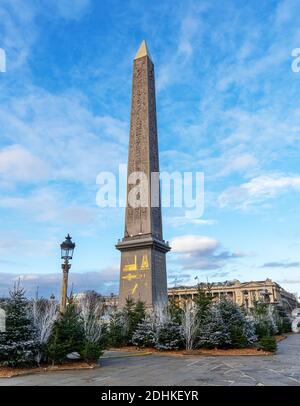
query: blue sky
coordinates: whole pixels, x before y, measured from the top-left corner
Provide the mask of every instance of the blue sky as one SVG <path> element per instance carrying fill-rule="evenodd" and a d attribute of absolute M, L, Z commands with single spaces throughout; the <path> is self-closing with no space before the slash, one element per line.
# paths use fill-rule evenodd
<path fill-rule="evenodd" d="M 219 281 L 238 279 L 242 281 L 271 278 L 290 291 L 300 293 L 300 237 L 299 224 L 300 170 L 299 165 L 300 141 L 300 109 L 299 100 L 300 74 L 292 71 L 292 49 L 300 47 L 299 0 L 201 1 L 35 0 L 0 0 L 0 47 L 6 51 L 7 71 L 0 75 L 0 294 L 20 275 L 30 295 L 39 284 L 41 294 L 58 293 L 61 275 L 58 245 L 69 231 L 77 244 L 71 273 L 75 291 L 93 288 L 103 293 L 118 292 L 119 253 L 113 246 L 123 233 L 124 209 L 102 209 L 96 206 L 96 176 L 101 171 L 117 171 L 119 163 L 126 163 L 129 127 L 132 60 L 142 39 L 147 40 L 156 71 L 158 123 L 161 170 L 203 171 L 205 175 L 205 210 L 202 219 L 187 222 L 181 209 L 164 209 L 164 236 L 175 248 L 168 255 L 169 284 L 192 284 L 196 275 L 202 280 Z"/>

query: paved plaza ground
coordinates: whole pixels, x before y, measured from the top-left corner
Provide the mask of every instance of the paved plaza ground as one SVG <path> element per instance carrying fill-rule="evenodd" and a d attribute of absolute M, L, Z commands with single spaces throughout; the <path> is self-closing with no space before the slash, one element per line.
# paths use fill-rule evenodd
<path fill-rule="evenodd" d="M 141 356 L 126 356 L 126 354 L 107 352 L 101 362 L 101 367 L 91 370 L 54 372 L 37 374 L 7 379 L 0 379 L 0 385 L 20 386 L 29 385 L 71 385 L 98 386 L 121 385 L 127 386 L 142 385 L 195 385 L 199 386 L 208 385 L 224 385 L 228 386 L 241 385 L 253 386 L 258 385 L 279 385 L 300 386 L 300 334 L 294 334 L 279 343 L 279 348 L 277 354 L 272 356 L 184 356 L 175 356 L 154 354 Z"/>

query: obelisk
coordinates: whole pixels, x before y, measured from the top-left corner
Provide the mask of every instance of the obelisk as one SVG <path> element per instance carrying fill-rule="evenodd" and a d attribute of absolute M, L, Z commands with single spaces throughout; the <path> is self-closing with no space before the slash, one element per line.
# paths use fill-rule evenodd
<path fill-rule="evenodd" d="M 160 188 L 158 179 L 155 175 L 159 175 L 159 163 L 157 130 L 154 67 L 146 42 L 143 41 L 134 59 L 133 66 L 133 73 L 130 130 L 127 182 L 127 197 L 124 238 L 118 241 L 116 248 L 121 251 L 119 302 L 120 307 L 124 306 L 127 298 L 131 298 L 135 301 L 142 300 L 149 308 L 160 303 L 165 304 L 167 300 L 166 254 L 170 249 L 169 245 L 163 240 L 162 229 L 162 221 L 160 199 Z M 132 200 L 139 185 L 141 190 L 137 197 L 141 199 L 132 204 Z"/>

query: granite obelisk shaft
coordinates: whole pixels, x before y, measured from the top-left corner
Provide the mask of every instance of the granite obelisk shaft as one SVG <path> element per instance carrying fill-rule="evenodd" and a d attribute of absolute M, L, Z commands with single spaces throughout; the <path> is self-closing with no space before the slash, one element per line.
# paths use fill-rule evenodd
<path fill-rule="evenodd" d="M 166 253 L 171 249 L 163 240 L 159 182 L 154 182 L 159 172 L 158 142 L 157 135 L 156 106 L 154 69 L 146 43 L 143 41 L 134 59 L 133 68 L 132 94 L 127 183 L 127 200 L 124 237 L 116 246 L 121 252 L 120 286 L 119 299 L 120 306 L 124 305 L 128 297 L 145 302 L 147 306 L 152 306 L 158 303 L 165 303 L 167 299 Z M 139 205 L 130 205 L 130 197 L 134 192 L 137 185 L 134 174 L 142 174 L 147 181 L 143 183 L 146 193 L 141 193 L 146 199 Z"/>

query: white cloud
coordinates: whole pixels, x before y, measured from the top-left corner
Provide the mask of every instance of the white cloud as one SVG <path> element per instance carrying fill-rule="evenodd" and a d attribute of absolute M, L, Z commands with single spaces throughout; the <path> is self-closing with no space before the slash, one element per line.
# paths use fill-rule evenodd
<path fill-rule="evenodd" d="M 36 29 L 35 20 L 36 14 L 31 0 L 25 2 L 21 0 L 2 0 L 0 4 L 0 18 L 1 24 L 0 29 L 1 41 L 1 45 L 6 51 L 8 56 L 7 63 L 7 71 L 12 71 L 18 68 L 23 67 L 27 60 L 30 50 L 36 39 Z"/>
<path fill-rule="evenodd" d="M 17 143 L 48 164 L 52 171 L 53 179 L 65 179 L 82 182 L 94 183 L 99 170 L 109 170 L 116 169 L 118 165 L 127 154 L 128 130 L 128 123 L 109 116 L 98 116 L 88 109 L 85 96 L 79 92 L 72 92 L 58 95 L 54 95 L 40 89 L 29 88 L 27 96 L 11 98 L 5 106 L 0 110 L 1 127 L 0 133 L 13 143 Z"/>
<path fill-rule="evenodd" d="M 275 17 L 275 23 L 279 25 L 287 23 L 299 12 L 299 4 L 298 0 L 281 0 L 283 1 L 279 2 L 276 10 Z"/>
<path fill-rule="evenodd" d="M 87 12 L 89 7 L 91 3 L 90 0 L 55 0 L 54 4 L 56 9 L 60 16 L 66 19 L 74 19 L 76 20 L 80 18 Z"/>
<path fill-rule="evenodd" d="M 227 263 L 233 259 L 240 258 L 244 256 L 242 252 L 236 251 L 237 252 L 222 251 L 220 250 L 221 246 L 220 242 L 216 239 L 208 236 L 192 235 L 182 235 L 184 236 L 175 237 L 170 243 L 172 250 L 176 256 L 172 261 L 177 264 L 179 263 L 183 270 L 211 270 L 223 268 Z"/>
<path fill-rule="evenodd" d="M 46 240 L 38 239 L 27 239 L 17 233 L 7 232 L 5 236 L 0 236 L 0 254 L 4 257 L 17 259 L 19 257 L 36 257 L 37 253 L 41 256 L 48 256 L 53 254 L 53 250 L 57 249 L 57 243 L 54 239 L 50 238 Z"/>
<path fill-rule="evenodd" d="M 202 7 L 197 10 L 192 6 L 188 11 L 185 17 L 181 20 L 178 36 L 177 50 L 176 48 L 170 56 L 170 50 L 168 49 L 167 62 L 159 67 L 157 78 L 157 89 L 158 91 L 162 90 L 172 83 L 180 81 L 187 77 L 182 73 L 187 71 L 189 61 L 193 54 L 195 46 L 198 43 L 202 36 L 201 28 L 202 28 L 201 12 L 205 10 Z"/>
<path fill-rule="evenodd" d="M 0 177 L 8 181 L 14 182 L 15 181 L 24 181 L 29 182 L 38 181 L 46 178 L 49 174 L 49 169 L 47 165 L 39 158 L 33 155 L 31 152 L 19 145 L 11 145 L 0 150 Z"/>
<path fill-rule="evenodd" d="M 198 32 L 200 20 L 194 16 L 191 15 L 187 15 L 183 20 L 181 24 L 180 34 L 178 47 L 177 51 L 178 55 L 184 56 L 188 58 L 192 55 L 193 51 L 193 46 L 192 44 L 194 37 Z"/>
<path fill-rule="evenodd" d="M 34 190 L 25 196 L 0 196 L 0 208 L 7 208 L 20 211 L 25 217 L 30 216 L 32 220 L 36 220 L 40 222 L 51 222 L 56 221 L 60 224 L 89 224 L 93 222 L 99 214 L 100 211 L 88 204 L 80 204 L 67 198 L 64 194 L 52 187 L 41 187 Z"/>
<path fill-rule="evenodd" d="M 220 170 L 219 175 L 219 176 L 231 174 L 233 172 L 243 172 L 248 169 L 251 168 L 255 167 L 257 164 L 257 160 L 252 154 L 248 153 L 244 153 L 236 156 L 227 156 L 229 157 L 224 156 L 223 159 L 224 168 Z"/>
<path fill-rule="evenodd" d="M 53 292 L 58 300 L 60 296 L 61 276 L 60 272 L 45 274 L 24 274 L 6 273 L 0 272 L 0 296 L 8 296 L 9 289 L 13 288 L 15 282 L 16 282 L 20 279 L 21 286 L 24 287 L 27 297 L 35 297 L 38 288 L 39 295 L 45 297 L 49 297 Z M 75 272 L 71 272 L 69 276 L 69 290 L 72 285 L 75 293 L 76 293 L 88 290 L 95 290 L 102 294 L 109 294 L 112 292 L 116 293 L 118 286 L 119 267 L 114 266 L 97 271 Z"/>
<path fill-rule="evenodd" d="M 8 55 L 7 68 L 8 72 L 25 67 L 32 48 L 39 37 L 39 27 L 38 22 L 41 15 L 52 20 L 56 17 L 71 20 L 78 20 L 86 14 L 91 4 L 90 0 L 41 0 L 37 1 L 33 0 L 1 0 L 0 5 L 0 18 L 1 24 L 0 28 L 1 46 L 6 50 Z"/>
<path fill-rule="evenodd" d="M 289 175 L 273 174 L 271 175 L 264 175 L 254 178 L 247 182 L 236 187 L 232 187 L 222 192 L 218 199 L 219 205 L 222 207 L 231 206 L 243 209 L 247 209 L 248 207 L 256 204 L 276 197 L 281 194 L 291 191 L 300 191 L 300 175 Z"/>
<path fill-rule="evenodd" d="M 213 225 L 217 223 L 217 221 L 213 219 L 189 218 L 188 218 L 184 216 L 175 216 L 171 217 L 167 217 L 165 218 L 165 222 L 171 227 L 177 227 L 186 225 L 190 224 L 195 225 Z"/>
<path fill-rule="evenodd" d="M 218 247 L 219 243 L 217 240 L 210 237 L 205 236 L 189 235 L 185 235 L 174 238 L 171 242 L 172 251 L 179 253 L 192 253 L 196 252 L 202 254 L 214 251 Z"/>

